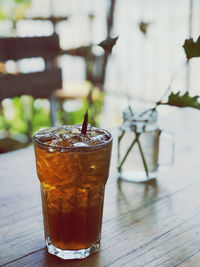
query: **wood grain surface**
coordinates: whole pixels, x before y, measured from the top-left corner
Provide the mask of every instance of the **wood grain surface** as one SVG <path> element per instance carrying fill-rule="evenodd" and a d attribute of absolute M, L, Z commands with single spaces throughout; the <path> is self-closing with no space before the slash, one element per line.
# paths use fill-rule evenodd
<path fill-rule="evenodd" d="M 160 171 L 157 180 L 144 184 L 135 184 L 117 180 L 116 165 L 116 138 L 115 138 L 110 175 L 106 190 L 101 245 L 101 251 L 84 260 L 65 261 L 49 254 L 45 248 L 42 219 L 39 183 L 36 175 L 33 148 L 23 149 L 18 151 L 0 155 L 0 266 L 79 266 L 83 267 L 106 266 L 149 266 L 170 266 L 200 266 L 200 156 L 200 112 L 192 109 L 162 108 L 160 112 L 160 126 L 174 133 L 176 146 L 175 163 L 173 167 Z"/>

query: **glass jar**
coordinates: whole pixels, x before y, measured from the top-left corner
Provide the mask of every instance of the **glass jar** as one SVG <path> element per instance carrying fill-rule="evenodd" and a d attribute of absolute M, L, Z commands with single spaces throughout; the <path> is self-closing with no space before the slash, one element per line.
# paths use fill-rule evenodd
<path fill-rule="evenodd" d="M 163 165 L 168 165 L 173 163 L 174 147 L 173 137 L 170 133 L 162 131 L 158 128 L 157 121 L 158 114 L 156 109 L 140 110 L 133 111 L 130 107 L 125 109 L 123 113 L 123 122 L 119 128 L 118 145 L 118 173 L 120 178 L 123 179 L 134 182 L 144 182 L 156 178 L 158 170 L 159 165 L 159 153 L 160 139 L 161 135 L 171 143 L 167 145 L 171 147 L 170 160 Z"/>

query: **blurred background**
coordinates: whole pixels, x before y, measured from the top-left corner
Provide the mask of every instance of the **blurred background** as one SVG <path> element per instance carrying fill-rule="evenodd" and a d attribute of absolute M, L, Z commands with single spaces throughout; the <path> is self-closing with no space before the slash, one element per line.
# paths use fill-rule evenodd
<path fill-rule="evenodd" d="M 0 38 L 49 36 L 56 33 L 59 38 L 60 51 L 55 56 L 54 64 L 62 70 L 62 87 L 56 89 L 53 96 L 54 112 L 54 124 L 81 124 L 85 110 L 89 109 L 89 121 L 94 125 L 109 128 L 117 126 L 121 123 L 122 111 L 127 105 L 140 101 L 149 104 L 154 103 L 160 99 L 166 89 L 170 84 L 173 91 L 189 91 L 191 95 L 200 94 L 199 83 L 199 77 L 200 59 L 194 58 L 188 63 L 183 48 L 184 41 L 191 37 L 196 41 L 199 35 L 200 25 L 200 2 L 195 0 L 63 0 L 0 0 Z M 0 104 L 0 152 L 4 152 L 28 145 L 31 141 L 32 134 L 40 128 L 52 125 L 51 114 L 51 101 L 47 98 L 36 98 L 27 95 L 23 95 L 12 98 L 2 97 Z M 41 56 L 16 60 L 11 59 L 0 61 L 0 75 L 39 72 L 45 70 L 45 61 Z M 117 42 L 113 49 L 111 54 L 106 53 L 101 47 L 97 46 L 103 39 L 119 37 Z"/>

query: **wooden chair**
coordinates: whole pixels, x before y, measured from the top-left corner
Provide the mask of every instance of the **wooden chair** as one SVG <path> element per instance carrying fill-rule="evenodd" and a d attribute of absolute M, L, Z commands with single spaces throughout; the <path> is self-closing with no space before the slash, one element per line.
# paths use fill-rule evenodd
<path fill-rule="evenodd" d="M 61 69 L 56 66 L 56 58 L 60 53 L 59 39 L 57 34 L 54 34 L 50 36 L 36 37 L 22 37 L 4 38 L 0 38 L 0 62 L 5 62 L 8 60 L 12 60 L 16 61 L 21 59 L 28 58 L 40 57 L 44 59 L 45 63 L 45 67 L 44 71 L 28 73 L 22 73 L 12 74 L 0 73 L 0 102 L 5 98 L 11 98 L 16 96 L 29 95 L 33 96 L 35 98 L 48 98 L 50 101 L 50 108 L 51 122 L 54 126 L 56 122 L 56 112 L 54 96 L 53 92 L 57 89 L 62 88 L 62 80 Z"/>

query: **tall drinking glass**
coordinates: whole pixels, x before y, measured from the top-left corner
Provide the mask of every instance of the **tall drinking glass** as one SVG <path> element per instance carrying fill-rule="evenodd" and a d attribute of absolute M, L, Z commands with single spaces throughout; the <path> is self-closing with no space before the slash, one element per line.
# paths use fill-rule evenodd
<path fill-rule="evenodd" d="M 104 196 L 104 191 L 109 172 L 112 143 L 112 136 L 108 131 L 88 125 L 86 135 L 81 134 L 81 125 L 75 125 L 73 126 L 64 126 L 46 129 L 38 132 L 33 137 L 34 143 L 37 173 L 40 181 L 41 189 L 43 211 L 44 227 L 46 243 L 49 253 L 53 254 L 64 259 L 78 259 L 85 258 L 99 250 L 100 242 Z"/>

